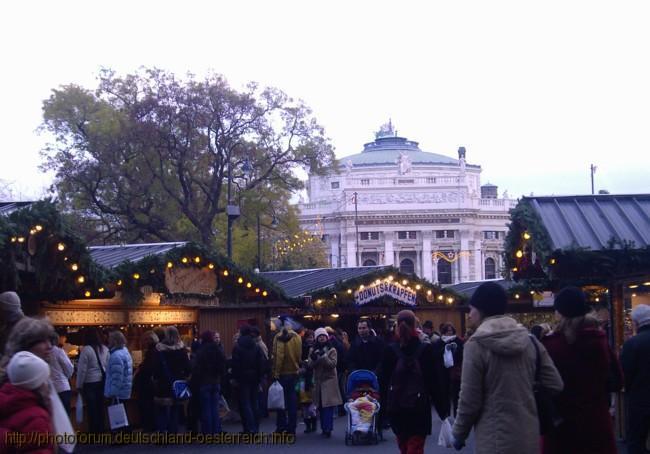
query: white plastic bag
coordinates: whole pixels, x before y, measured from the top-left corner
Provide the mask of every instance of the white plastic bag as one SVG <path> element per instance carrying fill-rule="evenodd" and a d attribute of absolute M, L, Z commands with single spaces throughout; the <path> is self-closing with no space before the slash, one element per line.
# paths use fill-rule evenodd
<path fill-rule="evenodd" d="M 82 393 L 78 392 L 77 396 L 75 412 L 76 414 L 76 420 L 77 424 L 82 424 L 84 415 L 83 404 Z"/>
<path fill-rule="evenodd" d="M 282 386 L 276 379 L 269 388 L 268 393 L 267 406 L 268 410 L 284 410 L 285 408 L 284 391 Z"/>
<path fill-rule="evenodd" d="M 438 439 L 438 445 L 442 447 L 451 448 L 453 447 L 454 438 L 452 432 L 452 427 L 454 421 L 452 417 L 447 417 L 442 423 Z"/>
<path fill-rule="evenodd" d="M 124 404 L 118 401 L 108 407 L 108 413 L 110 429 L 115 430 L 125 427 L 129 425 L 127 416 Z"/>
<path fill-rule="evenodd" d="M 53 385 L 50 384 L 50 395 L 52 422 L 53 424 L 54 432 L 57 436 L 57 441 L 62 441 L 59 443 L 59 447 L 63 452 L 72 453 L 76 445 L 76 435 L 68 415 Z"/>
<path fill-rule="evenodd" d="M 445 345 L 444 357 L 444 362 L 445 368 L 450 368 L 454 366 L 453 352 L 455 345 L 455 343 L 453 348 L 451 343 L 447 345 Z"/>

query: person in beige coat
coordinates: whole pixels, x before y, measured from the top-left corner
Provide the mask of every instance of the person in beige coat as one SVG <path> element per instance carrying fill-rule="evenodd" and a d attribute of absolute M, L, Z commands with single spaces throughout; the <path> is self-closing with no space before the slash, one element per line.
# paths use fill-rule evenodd
<path fill-rule="evenodd" d="M 563 382 L 545 348 L 535 339 L 529 335 L 527 330 L 510 317 L 505 316 L 507 296 L 502 287 L 492 281 L 481 285 L 475 292 L 470 301 L 469 325 L 477 329 L 465 345 L 462 369 L 460 396 L 456 420 L 453 427 L 454 447 L 460 451 L 473 426 L 475 430 L 475 454 L 538 454 L 540 450 L 539 424 L 533 388 L 536 370 L 536 343 L 541 358 L 540 381 L 542 386 L 550 392 L 560 392 L 563 388 Z"/>
<path fill-rule="evenodd" d="M 322 433 L 324 437 L 329 438 L 333 429 L 333 423 L 334 411 L 338 405 L 342 405 L 342 400 L 338 384 L 338 380 L 336 367 L 337 363 L 337 350 L 330 344 L 328 332 L 323 328 L 318 328 L 315 332 L 316 343 L 310 350 L 307 366 L 313 369 L 313 379 L 312 402 L 318 406 L 319 410 Z"/>

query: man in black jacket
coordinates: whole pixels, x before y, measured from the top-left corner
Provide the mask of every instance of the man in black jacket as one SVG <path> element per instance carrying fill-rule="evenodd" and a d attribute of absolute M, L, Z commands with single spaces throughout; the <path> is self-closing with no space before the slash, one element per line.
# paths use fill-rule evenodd
<path fill-rule="evenodd" d="M 624 343 L 621 356 L 621 360 L 623 368 L 628 412 L 627 418 L 628 424 L 627 443 L 628 453 L 633 454 L 648 452 L 645 449 L 646 440 L 650 431 L 650 305 L 640 304 L 635 307 L 631 314 L 632 321 L 637 334 Z"/>
<path fill-rule="evenodd" d="M 348 366 L 348 370 L 351 372 L 355 370 L 364 369 L 369 370 L 378 374 L 378 367 L 381 362 L 385 346 L 382 340 L 376 336 L 371 335 L 371 329 L 369 321 L 365 319 L 361 319 L 357 325 L 357 329 L 358 335 L 353 342 L 349 350 L 347 358 Z"/>
<path fill-rule="evenodd" d="M 257 433 L 259 430 L 259 410 L 258 391 L 262 377 L 268 368 L 266 359 L 261 349 L 257 344 L 252 334 L 252 330 L 249 325 L 245 325 L 240 328 L 240 335 L 233 349 L 231 364 L 232 364 L 232 375 L 239 389 L 239 398 L 240 410 L 242 419 L 243 431 L 249 433 Z"/>

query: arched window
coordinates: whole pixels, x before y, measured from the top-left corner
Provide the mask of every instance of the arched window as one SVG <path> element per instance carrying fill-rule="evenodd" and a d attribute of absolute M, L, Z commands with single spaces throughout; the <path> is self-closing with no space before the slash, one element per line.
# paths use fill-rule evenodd
<path fill-rule="evenodd" d="M 414 263 L 411 259 L 405 258 L 400 263 L 400 271 L 405 274 L 415 274 L 415 270 Z"/>
<path fill-rule="evenodd" d="M 374 260 L 370 259 L 366 259 L 363 263 L 363 266 L 376 266 L 376 262 Z"/>
<path fill-rule="evenodd" d="M 485 263 L 485 279 L 496 279 L 496 263 L 494 259 L 492 258 L 486 258 Z"/>
<path fill-rule="evenodd" d="M 452 274 L 451 263 L 443 259 L 439 259 L 437 268 L 438 274 L 438 284 L 452 284 Z"/>

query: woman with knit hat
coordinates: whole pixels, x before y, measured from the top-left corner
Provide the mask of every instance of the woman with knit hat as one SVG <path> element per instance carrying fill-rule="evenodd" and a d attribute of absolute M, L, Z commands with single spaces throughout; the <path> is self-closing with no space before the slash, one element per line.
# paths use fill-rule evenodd
<path fill-rule="evenodd" d="M 609 392 L 621 390 L 622 374 L 618 360 L 609 347 L 605 332 L 601 330 L 597 319 L 588 313 L 589 307 L 584 293 L 577 287 L 565 287 L 555 297 L 554 306 L 559 323 L 553 334 L 543 338 L 543 343 L 560 373 L 564 382 L 564 390 L 556 399 L 557 410 L 563 421 L 552 433 L 543 436 L 543 454 L 563 453 L 580 454 L 613 454 L 617 452 L 611 418 L 609 412 Z"/>
<path fill-rule="evenodd" d="M 0 360 L 0 384 L 7 380 L 5 368 L 14 354 L 20 351 L 29 351 L 45 361 L 49 361 L 52 350 L 52 340 L 56 335 L 53 327 L 47 319 L 27 317 L 23 317 L 12 327 L 5 346 L 4 354 Z"/>
<path fill-rule="evenodd" d="M 540 362 L 539 378 L 542 386 L 552 392 L 562 391 L 562 381 L 545 348 L 511 317 L 506 316 L 507 296 L 503 288 L 494 282 L 486 282 L 479 286 L 470 299 L 468 323 L 476 332 L 465 342 L 462 369 L 460 394 L 456 420 L 453 427 L 454 447 L 460 451 L 473 426 L 475 430 L 475 454 L 539 454 L 539 422 L 533 388 L 535 380 L 538 354 Z"/>
<path fill-rule="evenodd" d="M 386 406 L 386 413 L 391 427 L 397 438 L 399 449 L 402 454 L 412 454 L 423 453 L 426 436 L 431 434 L 432 425 L 431 404 L 439 401 L 439 388 L 436 383 L 435 365 L 436 359 L 432 345 L 421 341 L 417 332 L 415 314 L 409 310 L 402 310 L 397 315 L 397 342 L 393 342 L 385 349 L 380 368 L 380 383 L 382 387 L 382 406 Z"/>
<path fill-rule="evenodd" d="M 44 454 L 54 452 L 53 439 L 54 432 L 50 410 L 50 393 L 49 384 L 50 368 L 45 361 L 32 353 L 25 351 L 20 351 L 13 355 L 7 366 L 7 376 L 9 381 L 0 387 L 0 452 L 26 452 Z"/>
<path fill-rule="evenodd" d="M 308 366 L 313 370 L 313 386 L 312 395 L 313 403 L 317 405 L 319 410 L 322 433 L 324 437 L 329 438 L 333 429 L 333 421 L 335 408 L 342 403 L 341 395 L 338 384 L 337 367 L 338 356 L 336 348 L 331 344 L 329 335 L 325 328 L 320 327 L 316 330 L 314 334 L 316 340 L 315 344 L 310 350 L 307 362 Z"/>

